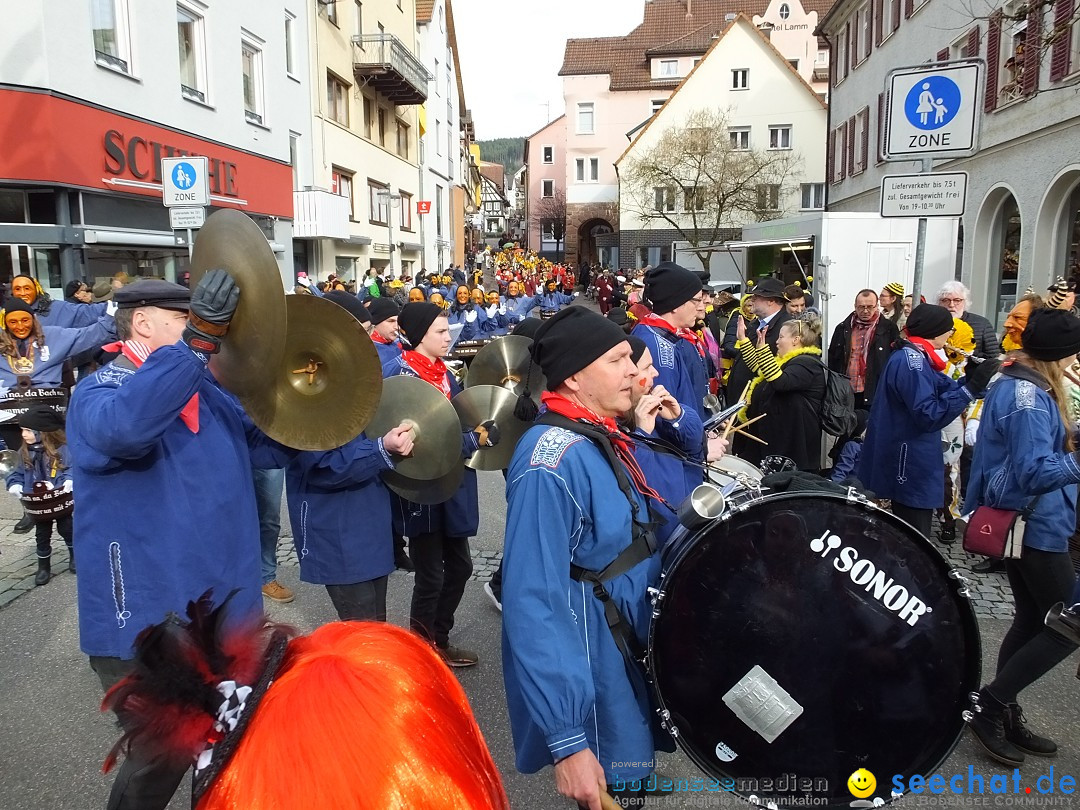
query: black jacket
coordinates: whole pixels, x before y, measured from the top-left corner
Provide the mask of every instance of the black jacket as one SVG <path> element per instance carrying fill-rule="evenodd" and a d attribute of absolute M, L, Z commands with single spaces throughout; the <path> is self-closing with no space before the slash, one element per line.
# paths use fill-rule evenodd
<path fill-rule="evenodd" d="M 999 348 L 1000 344 L 992 324 L 987 318 L 970 312 L 965 311 L 961 319 L 973 329 L 975 345 L 974 354 L 979 357 L 986 358 L 996 358 L 1000 356 L 1001 352 Z"/>
<path fill-rule="evenodd" d="M 899 330 L 893 321 L 881 316 L 878 321 L 868 347 L 864 393 L 867 409 L 872 401 L 879 377 L 893 349 L 894 344 L 900 339 Z M 854 312 L 836 327 L 829 345 L 828 356 L 828 366 L 834 372 L 847 375 L 851 351 L 852 323 L 855 317 Z"/>
<path fill-rule="evenodd" d="M 738 320 L 737 313 L 733 312 L 726 329 L 722 348 L 725 357 L 735 358 L 725 390 L 727 404 L 733 405 L 746 386 L 754 377 L 741 355 L 735 347 Z M 770 321 L 766 336 L 766 344 L 776 353 L 776 345 L 781 325 L 792 318 L 782 307 Z M 746 323 L 746 336 L 755 343 L 759 320 L 755 318 Z"/>

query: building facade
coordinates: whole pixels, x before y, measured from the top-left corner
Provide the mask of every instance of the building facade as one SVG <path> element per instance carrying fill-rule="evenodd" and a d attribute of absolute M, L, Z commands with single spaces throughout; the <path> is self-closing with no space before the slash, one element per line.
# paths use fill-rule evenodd
<path fill-rule="evenodd" d="M 195 0 L 102 0 L 91 2 L 29 0 L 6 19 L 0 40 L 4 53 L 20 55 L 0 65 L 0 108 L 11 129 L 0 153 L 0 284 L 16 273 L 30 273 L 55 295 L 70 279 L 105 280 L 118 273 L 185 281 L 189 266 L 185 234 L 172 231 L 161 188 L 161 158 L 188 154 L 208 157 L 211 207 L 239 208 L 252 216 L 272 244 L 283 277 L 292 276 L 294 143 L 309 137 L 306 3 L 246 0 L 209 6 Z"/>
<path fill-rule="evenodd" d="M 494 247 L 502 247 L 500 240 L 507 235 L 511 205 L 506 193 L 505 180 L 505 171 L 503 165 L 480 161 L 479 170 L 482 179 L 481 194 L 482 204 L 481 209 L 483 238 L 486 245 Z"/>
<path fill-rule="evenodd" d="M 545 258 L 554 261 L 560 260 L 564 245 L 561 237 L 566 215 L 566 116 L 562 115 L 526 139 L 525 148 L 526 178 L 525 199 L 526 245 Z"/>
<path fill-rule="evenodd" d="M 919 172 L 919 163 L 884 161 L 881 149 L 886 110 L 885 81 L 891 68 L 966 58 L 985 59 L 977 153 L 970 157 L 935 162 L 934 171 L 968 171 L 967 198 L 956 247 L 956 274 L 973 290 L 973 310 L 990 318 L 1000 329 L 1017 296 L 1029 285 L 1042 292 L 1058 276 L 1077 275 L 1080 246 L 1080 155 L 1076 133 L 1080 115 L 1080 98 L 1070 89 L 1080 78 L 1080 35 L 1074 0 L 1031 6 L 985 0 L 956 5 L 937 0 L 840 0 L 820 25 L 834 52 L 830 118 L 828 206 L 831 211 L 879 211 L 879 186 L 884 175 Z"/>

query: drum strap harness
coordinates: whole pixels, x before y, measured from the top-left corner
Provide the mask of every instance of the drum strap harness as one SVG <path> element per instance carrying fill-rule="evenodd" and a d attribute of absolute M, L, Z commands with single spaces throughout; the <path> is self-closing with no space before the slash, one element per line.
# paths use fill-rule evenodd
<path fill-rule="evenodd" d="M 604 428 L 548 411 L 536 419 L 538 423 L 559 427 L 583 435 L 599 447 L 615 476 L 620 490 L 631 507 L 633 540 L 603 570 L 596 572 L 571 564 L 570 577 L 575 581 L 592 583 L 594 596 L 603 604 L 607 624 L 616 644 L 624 659 L 633 689 L 641 698 L 648 695 L 644 665 L 645 653 L 632 628 L 606 590 L 604 583 L 624 574 L 653 555 L 658 547 L 654 529 L 659 523 L 650 503 L 648 507 L 650 522 L 641 521 L 632 483 L 625 467 L 618 457 Z"/>

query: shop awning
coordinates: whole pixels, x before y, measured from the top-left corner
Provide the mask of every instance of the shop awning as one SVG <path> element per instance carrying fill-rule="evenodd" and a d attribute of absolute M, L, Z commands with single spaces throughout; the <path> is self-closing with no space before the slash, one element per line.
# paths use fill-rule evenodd
<path fill-rule="evenodd" d="M 712 247 L 711 249 L 727 251 L 737 249 L 742 249 L 773 246 L 784 247 L 809 246 L 813 244 L 814 237 L 811 235 L 787 238 L 754 240 L 750 241 L 739 241 L 727 242 L 722 245 Z"/>
<path fill-rule="evenodd" d="M 402 242 L 401 241 L 400 245 L 403 252 L 420 252 L 422 249 L 422 245 L 418 243 Z"/>

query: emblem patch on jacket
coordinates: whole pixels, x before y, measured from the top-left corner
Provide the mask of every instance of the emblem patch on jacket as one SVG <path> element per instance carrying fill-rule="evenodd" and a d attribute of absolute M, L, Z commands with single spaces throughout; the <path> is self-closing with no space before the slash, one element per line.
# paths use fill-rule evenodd
<path fill-rule="evenodd" d="M 128 379 L 134 372 L 126 369 L 119 368 L 109 365 L 104 367 L 97 372 L 97 377 L 100 382 L 106 384 L 120 385 Z"/>
<path fill-rule="evenodd" d="M 922 370 L 924 366 L 924 361 L 922 353 L 915 349 L 905 348 L 909 369 L 914 370 Z"/>
<path fill-rule="evenodd" d="M 558 468 L 562 457 L 568 447 L 584 438 L 581 435 L 558 427 L 551 427 L 541 436 L 534 449 L 530 462 L 532 466 L 541 465 L 553 469 Z"/>
<path fill-rule="evenodd" d="M 665 339 L 664 337 L 658 336 L 656 342 L 658 353 L 657 364 L 665 368 L 675 369 L 675 351 L 674 344 Z"/>
<path fill-rule="evenodd" d="M 1033 409 L 1035 406 L 1035 386 L 1032 382 L 1025 380 L 1018 380 L 1015 389 L 1015 404 L 1018 409 Z"/>

